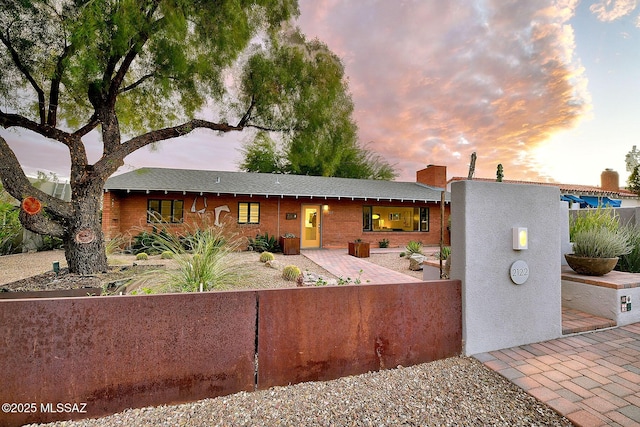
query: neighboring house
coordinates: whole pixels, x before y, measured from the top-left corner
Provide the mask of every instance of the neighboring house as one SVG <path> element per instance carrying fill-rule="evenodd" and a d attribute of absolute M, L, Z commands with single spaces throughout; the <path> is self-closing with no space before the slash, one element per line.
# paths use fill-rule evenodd
<path fill-rule="evenodd" d="M 402 247 L 412 240 L 428 245 L 440 243 L 441 218 L 440 203 L 446 182 L 446 167 L 430 165 L 416 174 L 416 182 L 404 182 L 274 174 L 153 168 L 144 168 L 112 177 L 105 183 L 103 205 L 103 229 L 106 240 L 121 235 L 140 233 L 141 229 L 164 229 L 179 233 L 185 224 L 197 224 L 206 213 L 216 225 L 226 224 L 247 238 L 266 233 L 275 236 L 291 233 L 299 237 L 302 248 L 343 248 L 356 239 L 361 239 L 375 247 L 380 240 L 387 239 L 390 247 Z M 449 215 L 449 194 L 445 193 L 445 225 Z M 449 234 L 445 231 L 445 244 L 449 243 Z"/>
<path fill-rule="evenodd" d="M 619 182 L 618 173 L 610 169 L 607 169 L 601 173 L 601 187 L 593 186 L 551 183 L 510 180 L 503 180 L 502 183 L 521 184 L 530 184 L 547 186 L 551 186 L 559 188 L 561 195 L 561 200 L 567 201 L 572 209 L 589 208 L 594 208 L 600 206 L 623 207 L 636 207 L 640 206 L 640 200 L 636 194 L 623 188 L 619 188 Z M 455 177 L 448 181 L 448 186 L 449 192 L 451 182 L 465 180 L 468 178 L 459 177 Z M 495 182 L 497 179 L 473 178 L 475 180 L 490 182 Z"/>
<path fill-rule="evenodd" d="M 40 190 L 48 194 L 68 202 L 71 200 L 71 187 L 69 183 L 65 182 L 60 182 L 56 179 L 50 181 L 46 179 L 45 180 L 29 177 L 31 184 Z M 44 245 L 44 238 L 43 236 L 25 229 L 23 231 L 22 248 L 23 252 L 32 252 L 40 250 Z M 16 205 L 19 206 L 21 202 L 16 200 Z"/>

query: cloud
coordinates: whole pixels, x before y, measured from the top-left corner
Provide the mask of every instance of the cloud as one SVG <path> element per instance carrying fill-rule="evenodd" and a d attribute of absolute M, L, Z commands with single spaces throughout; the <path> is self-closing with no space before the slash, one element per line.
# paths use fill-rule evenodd
<path fill-rule="evenodd" d="M 497 164 L 502 163 L 509 179 L 539 179 L 541 167 L 530 161 L 527 154 L 556 131 L 573 127 L 589 112 L 590 102 L 584 70 L 576 56 L 573 30 L 567 21 L 574 15 L 577 0 L 504 3 L 500 0 L 484 0 L 444 2 L 433 0 L 387 2 L 353 1 L 348 2 L 301 0 L 300 26 L 308 36 L 320 38 L 344 60 L 354 100 L 361 141 L 399 167 L 400 179 L 412 180 L 416 170 L 428 164 L 443 164 L 449 166 L 451 176 L 466 176 L 470 153 L 477 152 L 476 176 L 494 176 Z"/>
<path fill-rule="evenodd" d="M 604 22 L 612 22 L 631 13 L 636 8 L 637 4 L 637 0 L 605 0 L 592 4 L 589 9 L 598 19 Z"/>

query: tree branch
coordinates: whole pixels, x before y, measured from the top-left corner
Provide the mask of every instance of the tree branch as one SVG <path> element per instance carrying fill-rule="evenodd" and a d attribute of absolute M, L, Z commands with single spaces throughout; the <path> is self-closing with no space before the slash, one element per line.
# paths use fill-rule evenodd
<path fill-rule="evenodd" d="M 8 28 L 6 36 L 0 31 L 0 39 L 7 49 L 8 49 L 14 63 L 18 69 L 26 78 L 36 92 L 38 97 L 38 108 L 40 120 L 40 124 L 46 124 L 45 107 L 45 100 L 44 91 L 42 90 L 20 58 L 17 51 L 13 47 L 11 43 Z"/>
<path fill-rule="evenodd" d="M 244 127 L 247 123 L 250 120 L 252 111 L 256 103 L 255 98 L 255 94 L 251 94 L 251 102 L 247 110 L 239 122 L 237 126 L 240 127 Z"/>
<path fill-rule="evenodd" d="M 186 135 L 198 128 L 204 128 L 220 132 L 241 131 L 244 127 L 233 126 L 226 123 L 216 123 L 198 119 L 194 119 L 185 123 L 172 127 L 152 131 L 142 135 L 133 138 L 119 145 L 116 149 L 109 153 L 104 155 L 94 166 L 94 171 L 101 176 L 109 176 L 123 164 L 123 159 L 128 155 L 141 148 L 154 143 Z"/>
<path fill-rule="evenodd" d="M 46 210 L 55 216 L 63 218 L 71 218 L 73 215 L 73 210 L 71 204 L 54 197 L 32 186 L 22 169 L 20 163 L 11 149 L 4 139 L 0 136 L 0 178 L 7 192 L 20 201 L 29 196 L 35 197 L 42 202 Z"/>
<path fill-rule="evenodd" d="M 152 32 L 156 31 L 161 26 L 160 22 L 164 20 L 162 18 L 152 24 L 151 20 L 158 6 L 159 2 L 155 2 L 146 14 L 146 22 L 150 25 L 144 27 L 144 30 L 139 33 L 137 39 L 133 42 L 131 47 L 125 56 L 119 68 L 111 81 L 107 101 L 107 105 L 114 105 L 118 94 L 121 92 L 120 88 L 129 69 L 133 61 L 138 55 L 148 40 Z"/>
<path fill-rule="evenodd" d="M 22 225 L 29 230 L 35 233 L 43 235 L 50 235 L 59 238 L 64 238 L 65 229 L 60 223 L 48 217 L 44 216 L 42 212 L 31 216 L 21 209 L 19 214 L 19 218 Z"/>
<path fill-rule="evenodd" d="M 43 124 L 39 124 L 21 115 L 16 114 L 6 113 L 0 110 L 0 126 L 5 128 L 14 127 L 19 127 L 27 129 L 45 137 L 61 142 L 66 145 L 68 145 L 67 139 L 71 135 L 54 127 Z"/>
<path fill-rule="evenodd" d="M 54 73 L 52 78 L 49 96 L 49 105 L 47 119 L 47 125 L 55 127 L 57 123 L 57 115 L 61 82 L 64 70 L 64 60 L 75 51 L 75 46 L 67 45 L 58 59 Z"/>
<path fill-rule="evenodd" d="M 94 113 L 86 124 L 82 127 L 76 131 L 75 131 L 73 135 L 79 137 L 83 137 L 97 127 L 99 123 L 99 120 L 97 119 L 97 115 L 98 114 Z"/>
<path fill-rule="evenodd" d="M 118 93 L 120 94 L 134 89 L 145 81 L 155 76 L 155 73 L 151 73 L 145 75 L 138 80 L 132 84 L 121 89 Z"/>

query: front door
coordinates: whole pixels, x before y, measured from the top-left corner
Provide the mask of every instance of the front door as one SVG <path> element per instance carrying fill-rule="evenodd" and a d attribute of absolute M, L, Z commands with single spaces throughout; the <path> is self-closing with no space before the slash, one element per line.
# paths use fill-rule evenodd
<path fill-rule="evenodd" d="M 319 248 L 321 241 L 320 237 L 321 225 L 321 205 L 303 205 L 302 210 L 303 219 L 302 223 L 301 240 L 301 248 Z"/>

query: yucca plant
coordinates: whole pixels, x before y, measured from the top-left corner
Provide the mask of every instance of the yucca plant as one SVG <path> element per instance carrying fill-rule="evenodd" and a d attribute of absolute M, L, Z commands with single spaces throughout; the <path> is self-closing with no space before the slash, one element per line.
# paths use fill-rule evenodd
<path fill-rule="evenodd" d="M 574 255 L 582 257 L 601 258 L 614 258 L 619 256 L 628 254 L 633 250 L 633 246 L 629 242 L 629 234 L 625 229 L 611 230 L 607 228 L 602 228 L 598 229 L 590 229 L 577 231 L 573 238 L 573 249 Z"/>
<path fill-rule="evenodd" d="M 154 233 L 153 246 L 163 253 L 171 253 L 174 261 L 178 265 L 177 269 L 163 269 L 150 272 L 150 274 L 163 276 L 166 280 L 165 290 L 171 292 L 198 292 L 201 288 L 205 291 L 220 289 L 236 284 L 241 278 L 240 267 L 235 263 L 230 255 L 239 248 L 239 240 L 224 235 L 223 228 L 205 225 L 204 228 L 199 228 L 182 236 L 166 233 Z"/>

